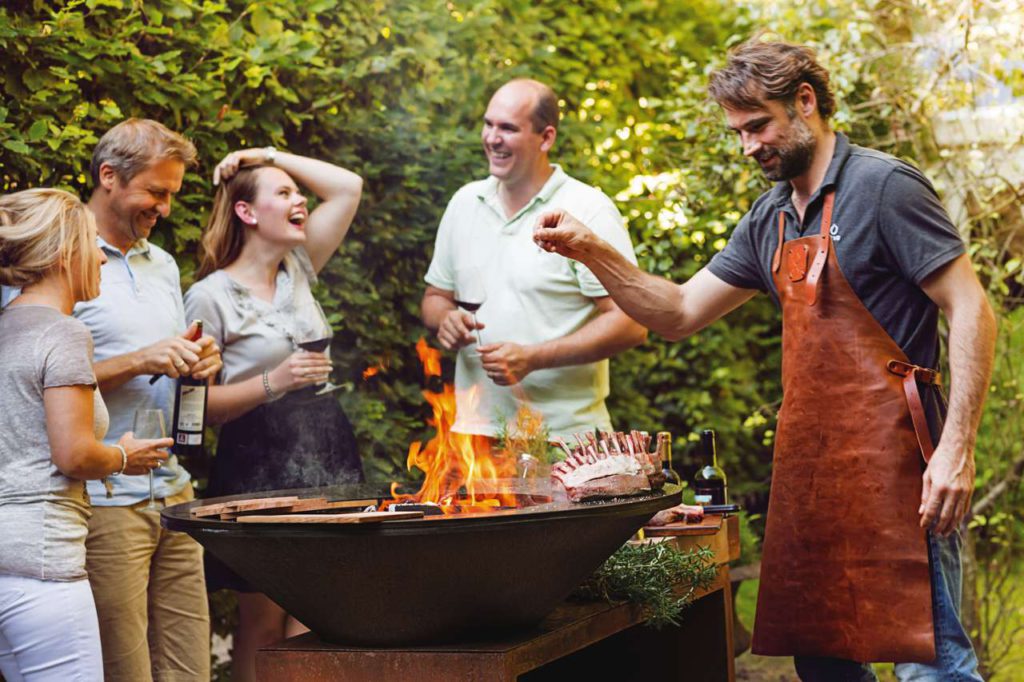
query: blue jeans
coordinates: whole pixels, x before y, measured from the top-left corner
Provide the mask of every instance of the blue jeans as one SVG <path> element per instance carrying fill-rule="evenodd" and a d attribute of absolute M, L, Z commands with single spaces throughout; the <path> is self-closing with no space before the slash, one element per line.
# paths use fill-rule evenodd
<path fill-rule="evenodd" d="M 931 663 L 896 663 L 895 668 L 896 677 L 902 682 L 984 682 L 977 670 L 978 663 L 972 644 L 959 619 L 962 583 L 961 553 L 962 539 L 957 532 L 946 538 L 937 537 L 929 533 L 928 541 L 933 599 L 933 614 L 936 645 L 936 659 Z M 877 682 L 877 678 L 869 665 L 844 659 L 813 657 L 795 657 L 794 661 L 798 675 L 803 682 Z"/>

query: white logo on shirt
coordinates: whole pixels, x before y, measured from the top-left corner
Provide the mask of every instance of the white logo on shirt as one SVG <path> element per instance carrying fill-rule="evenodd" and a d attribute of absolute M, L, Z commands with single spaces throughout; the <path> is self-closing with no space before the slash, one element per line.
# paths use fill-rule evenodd
<path fill-rule="evenodd" d="M 829 232 L 833 241 L 838 243 L 841 239 L 842 235 L 839 234 L 839 228 L 837 224 L 833 223 L 830 227 Z"/>

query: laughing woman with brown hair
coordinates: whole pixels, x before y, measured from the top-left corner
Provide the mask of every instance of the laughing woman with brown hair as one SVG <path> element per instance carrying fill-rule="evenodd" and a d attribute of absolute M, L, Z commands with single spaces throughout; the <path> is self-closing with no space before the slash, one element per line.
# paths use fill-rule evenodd
<path fill-rule="evenodd" d="M 207 492 L 210 496 L 361 481 L 363 474 L 352 428 L 333 394 L 323 394 L 317 387 L 327 381 L 332 367 L 327 350 L 332 331 L 311 291 L 319 272 L 338 248 L 353 220 L 361 195 L 362 180 L 358 175 L 332 164 L 266 147 L 232 152 L 215 169 L 214 182 L 219 185 L 204 237 L 199 280 L 184 296 L 188 317 L 201 320 L 222 349 L 224 368 L 216 386 L 209 391 L 208 420 L 223 424 Z M 233 680 L 252 680 L 255 649 L 297 632 L 299 627 L 282 609 L 215 560 L 207 556 L 207 583 L 210 591 L 227 588 L 238 591 L 240 615 L 233 654 Z M 311 213 L 296 181 L 312 190 L 321 201 Z M 312 342 L 321 344 L 313 352 L 301 349 Z"/>
<path fill-rule="evenodd" d="M 124 474 L 144 474 L 166 460 L 171 439 L 137 440 L 128 432 L 113 447 L 102 443 L 109 422 L 92 367 L 92 339 L 84 325 L 70 316 L 74 304 L 98 296 L 101 264 L 107 259 L 96 245 L 96 222 L 78 198 L 59 189 L 32 189 L 0 197 L 0 283 L 21 291 L 0 314 L 0 527 L 0 672 L 8 682 L 27 680 L 102 680 L 103 671 L 97 615 L 85 567 L 87 522 L 91 512 L 84 480 Z"/>

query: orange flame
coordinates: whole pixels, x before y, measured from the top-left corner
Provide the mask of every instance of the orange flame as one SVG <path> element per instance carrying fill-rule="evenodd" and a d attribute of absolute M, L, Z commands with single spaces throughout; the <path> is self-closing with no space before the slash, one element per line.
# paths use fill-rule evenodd
<path fill-rule="evenodd" d="M 389 364 L 389 359 L 387 356 L 380 358 L 373 364 L 366 367 L 362 373 L 362 379 L 366 381 L 375 376 L 388 370 Z"/>
<path fill-rule="evenodd" d="M 433 502 L 439 504 L 446 513 L 473 511 L 484 511 L 498 507 L 517 507 L 516 495 L 499 491 L 498 479 L 515 477 L 515 462 L 513 458 L 498 454 L 492 454 L 491 439 L 485 436 L 455 433 L 451 429 L 456 417 L 456 396 L 453 384 L 444 384 L 441 393 L 426 389 L 421 393 L 432 407 L 433 415 L 426 423 L 436 429 L 436 435 L 424 445 L 417 440 L 410 445 L 406 466 L 410 471 L 415 467 L 424 472 L 425 478 L 419 491 L 412 495 L 398 494 L 398 483 L 392 483 L 393 502 Z M 416 346 L 427 379 L 441 375 L 441 354 L 421 337 Z M 476 389 L 472 388 L 467 396 L 466 405 L 474 405 Z"/>

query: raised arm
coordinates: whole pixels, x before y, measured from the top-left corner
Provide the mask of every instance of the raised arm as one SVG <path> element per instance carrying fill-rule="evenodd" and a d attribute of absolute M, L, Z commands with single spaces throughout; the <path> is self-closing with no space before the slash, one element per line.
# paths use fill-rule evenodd
<path fill-rule="evenodd" d="M 621 310 L 632 319 L 651 330 L 671 340 L 679 340 L 699 331 L 752 298 L 758 292 L 729 285 L 704 268 L 683 285 L 646 273 L 631 263 L 614 248 L 565 211 L 557 211 L 542 215 L 534 232 L 534 241 L 544 249 L 581 262 L 595 275 Z"/>
<path fill-rule="evenodd" d="M 360 176 L 339 166 L 322 161 L 278 150 L 273 151 L 272 159 L 268 148 L 251 148 L 230 153 L 215 168 L 213 181 L 215 185 L 234 174 L 239 166 L 271 162 L 289 174 L 296 182 L 312 191 L 321 201 L 306 222 L 306 249 L 317 273 L 323 268 L 342 242 L 354 218 L 361 196 L 363 182 Z"/>
<path fill-rule="evenodd" d="M 922 289 L 943 311 L 949 323 L 950 400 L 947 418 L 938 444 L 923 477 L 921 509 L 923 528 L 934 524 L 934 531 L 941 535 L 949 534 L 958 526 L 970 506 L 975 477 L 974 450 L 977 433 L 992 371 L 996 334 L 996 319 L 985 293 L 976 276 L 967 255 L 962 255 L 923 281 Z"/>

